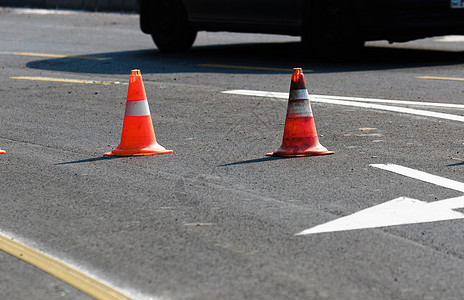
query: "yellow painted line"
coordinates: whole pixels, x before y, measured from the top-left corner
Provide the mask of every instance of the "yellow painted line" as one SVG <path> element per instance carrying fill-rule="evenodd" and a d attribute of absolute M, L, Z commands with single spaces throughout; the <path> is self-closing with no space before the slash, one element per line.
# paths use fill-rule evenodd
<path fill-rule="evenodd" d="M 458 81 L 464 81 L 464 78 L 459 78 L 447 77 L 443 77 L 425 76 L 418 76 L 413 78 L 420 79 L 426 79 L 437 80 L 441 80 Z"/>
<path fill-rule="evenodd" d="M 39 57 L 52 58 L 68 58 L 73 59 L 92 60 L 110 60 L 111 58 L 100 57 L 82 56 L 77 56 L 61 55 L 55 54 L 35 53 L 23 52 L 19 52 L 17 53 L 13 53 L 14 55 L 25 56 Z"/>
<path fill-rule="evenodd" d="M 195 66 L 201 67 L 214 68 L 235 69 L 250 70 L 269 71 L 288 72 L 292 72 L 292 69 L 288 68 L 280 68 L 264 67 L 244 66 L 229 65 L 215 64 L 199 64 Z"/>
<path fill-rule="evenodd" d="M 85 80 L 67 79 L 59 78 L 39 77 L 18 76 L 14 77 L 10 77 L 10 79 L 25 80 L 37 81 L 58 82 L 69 83 L 90 84 L 109 85 L 116 84 L 120 84 L 120 82 L 114 81 L 115 82 L 109 81 L 99 81 Z"/>
<path fill-rule="evenodd" d="M 96 299 L 106 299 L 110 300 L 117 299 L 125 299 L 129 300 L 132 299 L 106 285 L 70 267 L 65 264 L 38 251 L 13 240 L 0 235 L 0 250 L 1 250 L 57 278 L 90 296 Z"/>

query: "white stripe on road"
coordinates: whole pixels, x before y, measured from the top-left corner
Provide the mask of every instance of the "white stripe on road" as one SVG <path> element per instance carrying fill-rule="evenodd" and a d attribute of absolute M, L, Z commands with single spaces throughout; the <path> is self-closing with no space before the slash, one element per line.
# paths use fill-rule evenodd
<path fill-rule="evenodd" d="M 423 181 L 447 188 L 462 192 L 464 192 L 464 183 L 434 175 L 420 171 L 398 165 L 392 164 L 372 164 L 369 166 L 385 170 L 405 176 Z"/>
<path fill-rule="evenodd" d="M 78 11 L 71 10 L 51 9 L 39 9 L 19 8 L 7 8 L 9 9 L 4 9 L 8 12 L 10 11 L 15 14 L 25 14 L 46 15 L 52 15 L 50 14 L 57 15 L 64 15 L 77 14 L 80 12 Z"/>
<path fill-rule="evenodd" d="M 372 98 L 348 97 L 338 96 L 316 95 L 310 95 L 315 98 L 328 99 L 332 99 L 362 102 L 380 103 L 395 104 L 405 105 L 424 106 L 438 107 L 449 108 L 453 108 L 464 109 L 464 105 L 460 104 L 441 103 L 425 102 L 410 101 L 400 100 L 378 99 Z"/>
<path fill-rule="evenodd" d="M 350 97 L 340 96 L 320 95 L 310 94 L 309 96 L 311 100 L 317 101 L 317 99 L 326 99 L 343 100 L 359 102 L 385 103 L 390 104 L 410 105 L 421 106 L 427 106 L 449 108 L 453 108 L 464 109 L 464 105 L 460 104 L 441 103 L 425 102 L 410 101 L 400 100 L 380 99 L 372 98 Z M 225 91 L 222 93 L 232 94 L 263 97 L 276 98 L 288 99 L 290 93 L 278 92 L 272 92 L 252 90 L 231 90 L 229 91 Z"/>
<path fill-rule="evenodd" d="M 464 108 L 464 105 L 439 103 L 421 102 L 377 99 L 330 96 L 310 95 L 310 100 L 316 102 L 339 105 L 365 108 L 396 112 L 435 118 L 451 120 L 460 122 L 464 122 L 464 117 L 462 116 L 436 112 L 393 106 L 382 105 L 369 103 L 366 102 L 374 102 L 395 103 L 409 105 L 419 105 L 453 108 Z M 230 94 L 252 96 L 283 99 L 288 99 L 290 93 L 283 93 L 249 90 L 228 90 L 221 93 Z"/>
<path fill-rule="evenodd" d="M 464 42 L 464 36 L 460 35 L 448 35 L 450 36 L 445 36 L 437 39 L 434 41 L 439 42 Z"/>

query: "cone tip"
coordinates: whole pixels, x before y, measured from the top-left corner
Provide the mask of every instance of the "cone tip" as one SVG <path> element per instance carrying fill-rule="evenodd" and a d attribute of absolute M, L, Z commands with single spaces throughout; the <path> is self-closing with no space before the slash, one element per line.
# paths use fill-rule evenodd
<path fill-rule="evenodd" d="M 138 69 L 134 69 L 132 70 L 131 71 L 131 76 L 140 76 L 141 74 L 140 70 Z"/>
<path fill-rule="evenodd" d="M 306 89 L 306 85 L 302 68 L 294 68 L 293 71 L 290 90 L 302 89 Z"/>
<path fill-rule="evenodd" d="M 141 73 L 139 69 L 133 69 L 132 71 L 131 69 L 131 74 L 129 79 L 129 83 L 142 82 L 142 77 Z M 129 88 L 130 90 L 130 87 Z"/>

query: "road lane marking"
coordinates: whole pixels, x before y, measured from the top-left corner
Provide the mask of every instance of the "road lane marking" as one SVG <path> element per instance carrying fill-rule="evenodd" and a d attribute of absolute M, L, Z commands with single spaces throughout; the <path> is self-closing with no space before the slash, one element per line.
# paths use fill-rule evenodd
<path fill-rule="evenodd" d="M 454 209 L 464 208 L 464 196 L 457 197 L 431 202 L 427 202 L 406 197 L 400 197 L 386 202 L 328 222 L 305 230 L 295 235 L 307 235 L 311 234 L 374 228 L 441 221 L 459 219 L 464 219 L 464 214 Z M 392 164 L 372 164 L 369 166 L 389 171 L 429 183 L 459 191 L 464 192 L 464 183 L 459 182 L 449 179 L 401 166 Z"/>
<path fill-rule="evenodd" d="M 68 79 L 60 78 L 40 77 L 39 77 L 17 76 L 15 77 L 10 77 L 10 79 L 23 80 L 39 81 L 54 82 L 71 83 L 88 84 L 109 85 L 120 84 L 120 82 L 116 81 L 100 81 L 86 80 Z"/>
<path fill-rule="evenodd" d="M 16 52 L 18 53 L 13 53 L 13 55 L 22 56 L 40 57 L 51 58 L 67 58 L 71 59 L 90 60 L 111 60 L 111 58 L 100 57 L 84 56 L 61 55 L 57 54 L 34 53 L 24 52 Z"/>
<path fill-rule="evenodd" d="M 372 98 L 350 97 L 339 96 L 317 95 L 310 95 L 315 98 L 326 99 L 343 100 L 359 102 L 381 103 L 394 104 L 406 105 L 423 106 L 438 107 L 449 108 L 453 108 L 464 109 L 464 105 L 460 104 L 441 103 L 425 102 L 412 101 L 402 100 L 378 99 Z"/>
<path fill-rule="evenodd" d="M 288 68 L 279 68 L 267 67 L 247 66 L 228 65 L 218 64 L 198 64 L 195 66 L 199 67 L 214 68 L 232 69 L 251 70 L 266 71 L 287 72 L 292 72 L 292 69 Z M 305 71 L 309 72 L 308 70 Z"/>
<path fill-rule="evenodd" d="M 450 36 L 445 36 L 437 39 L 434 41 L 439 42 L 464 42 L 464 36 L 460 35 L 448 35 Z"/>
<path fill-rule="evenodd" d="M 18 14 L 27 14 L 48 15 L 53 14 L 60 15 L 64 15 L 77 14 L 80 12 L 76 11 L 67 10 L 55 9 L 40 9 L 34 8 L 36 9 L 20 8 L 9 8 L 13 13 Z"/>
<path fill-rule="evenodd" d="M 400 100 L 380 99 L 372 98 L 352 97 L 340 96 L 320 95 L 310 94 L 309 97 L 315 99 L 312 101 L 316 101 L 319 99 L 325 99 L 344 100 L 358 102 L 384 103 L 393 104 L 408 105 L 423 106 L 427 106 L 449 108 L 453 108 L 464 109 L 464 105 L 460 104 L 440 103 Z M 253 96 L 275 98 L 288 99 L 290 93 L 278 92 L 273 92 L 250 90 L 230 90 L 228 91 L 223 91 L 223 93 L 230 94 Z"/>
<path fill-rule="evenodd" d="M 79 271 L 53 258 L 25 245 L 4 236 L 0 235 L 0 250 L 1 250 L 47 273 L 77 289 L 88 295 L 97 299 L 123 299 L 130 300 L 131 298 L 91 277 L 86 275 Z"/>
<path fill-rule="evenodd" d="M 412 178 L 437 185 L 443 187 L 462 192 L 464 192 L 464 183 L 434 175 L 424 172 L 402 166 L 393 164 L 372 164 L 369 166 L 376 168 L 389 171 L 395 173 Z"/>
<path fill-rule="evenodd" d="M 369 103 L 366 102 L 374 102 L 397 103 L 412 105 L 412 104 L 421 106 L 424 105 L 428 106 L 464 108 L 464 105 L 437 103 L 430 103 L 409 101 L 391 100 L 376 99 L 352 97 L 331 96 L 309 95 L 310 101 L 331 104 L 364 108 L 403 113 L 421 116 L 438 118 L 461 122 L 464 122 L 464 117 L 457 115 L 415 109 L 393 106 L 382 105 Z M 290 93 L 283 93 L 249 90 L 228 90 L 221 93 L 230 94 L 252 96 L 283 99 L 288 99 Z"/>
<path fill-rule="evenodd" d="M 464 78 L 445 77 L 425 76 L 417 76 L 413 78 L 420 79 L 438 80 L 458 81 L 464 81 Z"/>

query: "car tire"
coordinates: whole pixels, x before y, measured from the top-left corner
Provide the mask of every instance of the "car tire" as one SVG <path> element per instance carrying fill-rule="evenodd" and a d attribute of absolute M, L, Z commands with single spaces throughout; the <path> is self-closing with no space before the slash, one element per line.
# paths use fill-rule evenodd
<path fill-rule="evenodd" d="M 164 52 L 177 52 L 186 51 L 191 48 L 198 32 L 189 25 L 187 12 L 180 1 L 176 0 L 155 0 L 153 4 L 153 18 L 151 22 L 151 35 L 154 42 L 158 49 Z"/>
<path fill-rule="evenodd" d="M 334 0 L 330 1 L 324 0 L 313 0 L 306 8 L 304 27 L 304 32 L 302 38 L 302 42 L 306 49 L 319 56 L 327 58 L 341 58 L 352 57 L 360 53 L 364 44 L 359 28 L 358 19 L 350 2 L 345 0 Z"/>

